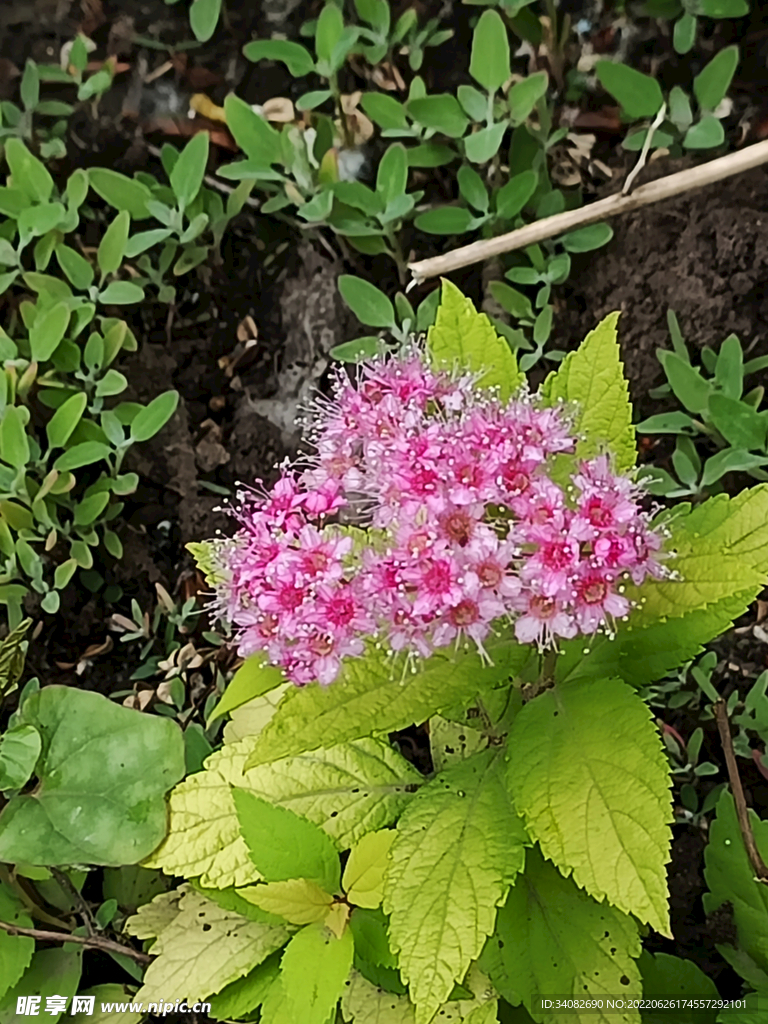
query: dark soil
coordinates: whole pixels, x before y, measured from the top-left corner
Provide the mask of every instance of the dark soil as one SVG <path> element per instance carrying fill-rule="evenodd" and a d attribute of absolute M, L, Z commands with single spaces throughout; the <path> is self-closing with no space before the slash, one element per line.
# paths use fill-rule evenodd
<path fill-rule="evenodd" d="M 89 646 L 106 641 L 110 613 L 130 614 L 130 598 L 149 610 L 157 582 L 176 595 L 195 572 L 183 545 L 228 528 L 220 491 L 213 494 L 206 484 L 233 492 L 238 482 L 271 481 L 278 461 L 294 450 L 296 439 L 277 416 L 289 366 L 299 381 L 315 354 L 362 333 L 339 299 L 334 281 L 340 272 L 359 272 L 392 293 L 399 287 L 391 265 L 357 256 L 351 261 L 292 235 L 284 225 L 246 209 L 224 240 L 222 265 L 204 267 L 189 278 L 171 318 L 167 307 L 149 302 L 133 321 L 141 349 L 121 366 L 130 381 L 130 399 L 148 400 L 172 385 L 181 392 L 179 411 L 159 437 L 131 453 L 128 468 L 140 473 L 141 487 L 127 503 L 123 528 L 124 560 L 97 565 L 106 585 L 118 585 L 123 593 L 116 605 L 107 604 L 103 590 L 70 589 L 58 617 L 48 617 L 30 650 L 29 667 L 44 683 L 61 682 L 110 693 L 131 688 L 129 678 L 137 663 L 136 647 L 116 644 L 79 673 L 60 666 L 76 664 Z M 615 220 L 615 237 L 606 249 L 574 259 L 574 274 L 561 291 L 554 347 L 573 348 L 606 313 L 621 309 L 620 337 L 632 397 L 641 418 L 660 409 L 647 393 L 663 381 L 655 351 L 669 346 L 666 312 L 676 310 L 685 339 L 695 348 L 717 344 L 734 331 L 752 356 L 768 353 L 768 173 L 758 170 Z M 739 981 L 714 948 L 730 934 L 727 911 L 707 920 L 702 909 L 704 833 L 687 826 L 676 826 L 670 874 L 674 942 L 654 940 L 647 945 L 695 960 L 727 996 L 739 995 Z M 231 33 L 220 33 L 191 59 L 194 64 L 216 69 L 215 98 L 234 86 L 250 103 L 290 93 L 294 86 L 280 67 L 264 74 L 239 58 L 241 44 L 257 32 L 267 34 L 276 23 L 278 5 L 229 2 Z M 3 59 L 21 66 L 28 55 L 51 63 L 82 22 L 80 5 L 69 0 L 5 0 L 0 7 L 0 86 L 3 90 Z M 125 95 L 117 88 L 96 119 L 78 120 L 73 162 L 111 164 L 125 170 L 158 169 L 147 143 L 161 143 L 158 133 L 117 116 Z M 104 20 L 91 33 L 101 46 L 120 19 L 132 19 L 136 33 L 170 41 L 190 38 L 184 4 L 168 7 L 160 0 L 102 1 Z M 467 62 L 468 8 L 456 3 L 457 34 L 436 76 L 439 89 L 461 82 Z M 717 643 L 722 666 L 738 662 L 752 679 L 765 664 L 765 648 L 732 634 Z M 752 763 L 741 765 L 751 805 L 768 813 L 768 785 Z M 238 325 L 251 316 L 258 329 L 258 344 L 232 369 Z M 89 960 L 90 981 L 128 980 L 110 960 L 100 955 Z M 424 732 L 414 728 L 400 744 L 406 755 L 423 765 Z M 472 269 L 454 280 L 480 304 L 480 274 Z M 693 715 L 678 711 L 668 720 L 687 738 L 699 722 Z M 438 194 L 452 187 L 448 175 L 425 172 L 425 186 Z M 680 169 L 661 159 L 650 166 L 641 180 Z M 420 235 L 418 257 L 439 251 L 442 242 Z M 294 27 L 313 14 L 317 4 L 300 2 L 292 20 Z M 716 734 L 710 731 L 707 758 L 721 763 Z"/>

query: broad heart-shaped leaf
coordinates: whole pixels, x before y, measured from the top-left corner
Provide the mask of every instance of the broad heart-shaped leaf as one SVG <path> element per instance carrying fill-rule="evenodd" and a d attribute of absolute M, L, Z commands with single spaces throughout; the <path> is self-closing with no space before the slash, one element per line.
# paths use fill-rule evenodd
<path fill-rule="evenodd" d="M 675 554 L 668 564 L 680 577 L 675 579 L 647 580 L 639 587 L 627 585 L 626 595 L 638 603 L 626 623 L 630 629 L 638 629 L 660 620 L 677 618 L 699 609 L 704 609 L 749 593 L 757 595 L 767 581 L 765 553 L 768 542 L 768 485 L 762 484 L 743 491 L 733 499 L 723 494 L 711 498 L 692 511 L 689 505 L 678 506 L 667 524 L 673 536 L 664 547 Z"/>
<path fill-rule="evenodd" d="M 633 958 L 638 956 L 641 948 L 636 924 L 631 918 L 606 902 L 597 902 L 575 884 L 573 878 L 564 878 L 535 848 L 527 852 L 525 871 L 518 877 L 498 915 L 496 929 L 480 962 L 486 964 L 492 980 L 503 996 L 514 1004 L 522 1002 L 530 1010 L 537 997 L 558 995 L 562 998 L 577 997 L 596 999 L 605 994 L 637 999 L 642 995 L 639 971 Z M 603 1012 L 570 1010 L 560 1012 L 551 1009 L 538 1012 L 533 1008 L 533 1020 L 553 1024 L 639 1024 L 640 1016 L 637 1010 Z"/>
<path fill-rule="evenodd" d="M 312 923 L 299 931 L 288 944 L 282 958 L 280 968 L 280 985 L 288 1020 L 308 1024 L 327 1024 L 342 994 L 352 966 L 354 947 L 351 933 L 348 929 L 338 938 L 322 925 Z"/>
<path fill-rule="evenodd" d="M 298 753 L 365 736 L 372 732 L 385 733 L 428 719 L 432 715 L 514 677 L 533 655 L 533 649 L 506 638 L 486 642 L 486 649 L 495 663 L 491 666 L 485 665 L 474 650 L 448 654 L 438 652 L 422 662 L 415 674 L 395 667 L 383 651 L 370 647 L 364 656 L 344 661 L 339 678 L 329 687 L 311 686 L 289 690 L 257 741 L 245 766 L 250 767 Z"/>
<path fill-rule="evenodd" d="M 0 1024 L 18 1024 L 18 998 L 22 996 L 39 996 L 41 1010 L 45 1007 L 48 996 L 64 996 L 68 1006 L 71 997 L 77 992 L 80 980 L 82 967 L 82 946 L 73 952 L 63 948 L 42 949 L 35 952 L 29 966 L 22 977 L 0 1000 Z M 45 1019 L 53 1024 L 62 1016 L 62 1012 L 45 1014 Z M 65 1020 L 72 1019 L 66 1014 Z"/>
<path fill-rule="evenodd" d="M 382 830 L 365 834 L 351 851 L 343 875 L 342 886 L 350 902 L 359 907 L 374 909 L 380 906 L 383 895 L 383 882 L 390 848 L 396 837 L 396 833 L 391 830 Z"/>
<path fill-rule="evenodd" d="M 424 778 L 386 741 L 367 738 L 296 757 L 290 757 L 244 772 L 244 765 L 255 744 L 253 737 L 227 745 L 206 759 L 206 770 L 186 778 L 171 794 L 169 832 L 164 842 L 145 862 L 145 866 L 160 868 L 167 873 L 200 878 L 201 885 L 220 888 L 257 881 L 259 876 L 241 836 L 231 791 L 233 786 L 244 789 L 305 816 L 326 831 L 341 851 L 350 847 L 367 832 L 389 825 L 412 799 L 412 793 Z"/>
<path fill-rule="evenodd" d="M 85 863 L 117 866 L 134 863 L 149 854 L 164 837 L 168 818 L 164 795 L 184 774 L 184 745 L 181 732 L 175 722 L 122 708 L 100 695 L 53 684 L 30 696 L 22 706 L 18 724 L 32 724 L 42 736 L 42 752 L 35 770 L 40 782 L 32 793 L 13 797 L 0 816 L 0 860 L 12 862 L 21 860 L 42 865 Z"/>
<path fill-rule="evenodd" d="M 329 836 L 309 820 L 284 807 L 272 803 L 246 790 L 234 788 L 232 793 L 240 826 L 240 830 L 259 873 L 268 882 L 302 878 L 309 879 L 332 893 L 338 891 L 340 871 L 338 854 Z"/>
<path fill-rule="evenodd" d="M 729 944 L 718 945 L 718 950 L 729 963 L 736 966 L 739 953 L 746 953 L 758 970 L 768 974 L 768 887 L 756 881 L 743 841 L 737 819 L 734 800 L 730 792 L 724 791 L 718 800 L 715 819 L 710 826 L 709 841 L 705 850 L 705 878 L 709 891 L 703 895 L 704 910 L 709 914 L 726 902 L 731 902 L 738 941 L 735 948 Z M 768 859 L 768 821 L 762 821 L 750 808 L 749 817 L 756 845 L 763 859 Z"/>
<path fill-rule="evenodd" d="M 671 807 L 669 769 L 649 708 L 626 683 L 615 680 L 563 682 L 528 702 L 514 719 L 508 742 L 508 784 L 518 810 L 523 815 L 532 838 L 538 840 L 545 855 L 598 901 L 605 897 L 620 910 L 631 913 L 669 937 L 669 928 L 665 864 L 669 861 Z"/>
<path fill-rule="evenodd" d="M 713 981 L 693 961 L 663 953 L 652 954 L 643 949 L 638 960 L 638 966 L 642 975 L 643 997 L 647 1000 L 660 997 L 675 997 L 691 999 L 708 999 L 716 1001 L 720 999 L 719 992 Z M 669 1010 L 662 1008 L 657 1010 L 644 1008 L 642 1016 L 643 1024 L 667 1024 Z M 696 1019 L 702 1024 L 715 1024 L 718 1011 L 714 1008 L 708 1008 L 696 1014 Z"/>
<path fill-rule="evenodd" d="M 494 926 L 496 907 L 504 898 L 512 881 L 523 866 L 527 836 L 504 785 L 502 755 L 499 748 L 478 753 L 442 773 L 423 788 L 399 821 L 385 881 L 384 910 L 390 914 L 390 940 L 393 951 L 399 954 L 400 971 L 416 1006 L 416 1024 L 426 1024 L 465 973 L 471 961 L 477 958 Z"/>
<path fill-rule="evenodd" d="M 13 986 L 18 982 L 29 965 L 35 949 L 35 940 L 27 936 L 12 935 L 2 930 L 0 934 L 0 999 Z M 32 929 L 33 923 L 20 901 L 12 891 L 4 885 L 0 884 L 0 920 L 8 924 Z"/>
<path fill-rule="evenodd" d="M 149 952 L 157 958 L 147 968 L 142 987 L 136 995 L 136 1001 L 200 1000 L 220 991 L 227 985 L 246 974 L 287 941 L 291 930 L 284 924 L 265 924 L 247 919 L 214 903 L 184 884 L 173 894 L 165 894 L 152 902 L 174 907 L 167 896 L 176 896 L 176 914 L 165 916 Z M 125 926 L 127 932 L 141 938 L 152 937 L 145 916 L 140 914 L 128 919 Z"/>
<path fill-rule="evenodd" d="M 541 394 L 549 405 L 560 400 L 577 404 L 578 410 L 575 428 L 582 438 L 577 444 L 576 453 L 579 458 L 589 458 L 608 448 L 614 454 L 617 471 L 625 471 L 634 466 L 636 457 L 635 437 L 627 383 L 624 377 L 617 337 L 616 325 L 620 314 L 612 313 L 607 316 L 586 338 L 577 351 L 568 354 L 558 369 L 545 380 Z"/>
<path fill-rule="evenodd" d="M 500 400 L 505 403 L 510 396 L 526 380 L 518 368 L 516 359 L 507 342 L 497 334 L 486 315 L 476 311 L 471 301 L 450 281 L 443 279 L 440 303 L 435 322 L 429 329 L 427 343 L 431 360 L 436 368 L 451 368 L 456 362 L 462 370 L 478 373 L 485 371 L 478 382 L 481 387 L 498 387 Z"/>

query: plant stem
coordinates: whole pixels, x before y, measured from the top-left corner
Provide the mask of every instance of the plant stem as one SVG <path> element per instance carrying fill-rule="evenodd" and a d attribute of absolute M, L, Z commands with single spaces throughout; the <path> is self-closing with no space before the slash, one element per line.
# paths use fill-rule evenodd
<path fill-rule="evenodd" d="M 756 845 L 736 760 L 725 701 L 719 700 L 714 705 L 714 712 L 725 757 L 730 782 L 733 793 L 738 821 L 742 837 L 749 860 L 757 880 L 768 885 L 768 869 Z"/>
<path fill-rule="evenodd" d="M 26 936 L 46 941 L 79 944 L 83 946 L 121 954 L 129 957 L 140 963 L 148 964 L 152 962 L 152 957 L 122 944 L 99 936 L 84 937 L 44 930 L 24 928 L 0 921 L 0 929 L 12 935 Z"/>

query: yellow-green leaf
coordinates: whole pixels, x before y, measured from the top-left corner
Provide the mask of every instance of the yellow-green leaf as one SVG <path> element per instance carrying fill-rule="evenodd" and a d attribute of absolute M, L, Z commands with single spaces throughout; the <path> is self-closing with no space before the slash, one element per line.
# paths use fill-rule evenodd
<path fill-rule="evenodd" d="M 245 887 L 238 890 L 240 896 L 267 912 L 278 916 L 293 924 L 304 925 L 324 920 L 334 900 L 333 896 L 309 879 L 300 878 Z"/>
<path fill-rule="evenodd" d="M 615 464 L 618 471 L 626 471 L 634 466 L 636 459 L 635 433 L 632 424 L 632 410 L 618 344 L 616 327 L 619 313 L 611 313 L 587 337 L 577 351 L 568 354 L 556 372 L 549 376 L 542 387 L 542 396 L 552 406 L 559 400 L 577 404 L 579 410 L 575 424 L 577 433 L 582 435 L 575 452 L 579 458 L 589 458 L 607 449 L 615 453 Z"/>
<path fill-rule="evenodd" d="M 516 359 L 507 341 L 499 336 L 487 316 L 477 312 L 471 301 L 450 281 L 443 279 L 441 298 L 435 322 L 428 330 L 427 344 L 433 365 L 437 368 L 451 368 L 457 363 L 462 370 L 478 373 L 484 371 L 479 381 L 481 387 L 498 387 L 501 400 L 505 402 L 526 379 L 518 368 Z"/>
<path fill-rule="evenodd" d="M 351 851 L 342 877 L 342 886 L 350 902 L 357 906 L 372 909 L 379 907 L 383 897 L 383 883 L 389 851 L 396 837 L 396 831 L 386 829 L 369 833 L 363 837 Z"/>

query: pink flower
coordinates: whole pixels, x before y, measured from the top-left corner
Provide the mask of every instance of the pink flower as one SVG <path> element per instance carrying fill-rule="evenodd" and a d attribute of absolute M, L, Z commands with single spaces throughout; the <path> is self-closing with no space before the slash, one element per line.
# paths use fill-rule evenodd
<path fill-rule="evenodd" d="M 557 636 L 571 640 L 577 633 L 577 625 L 573 618 L 556 599 L 539 594 L 528 594 L 522 614 L 515 622 L 515 636 L 522 643 L 535 643 L 540 647 L 550 645 Z"/>

